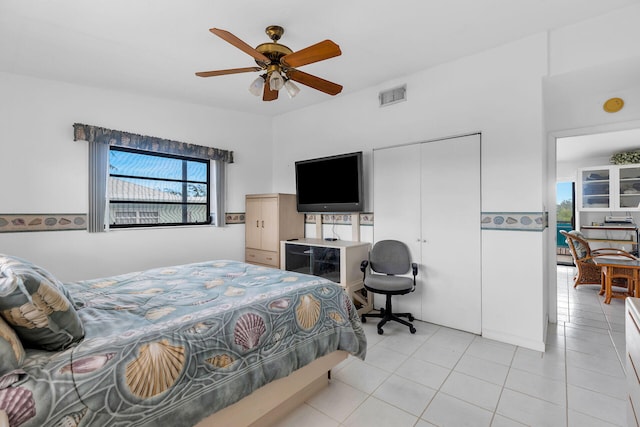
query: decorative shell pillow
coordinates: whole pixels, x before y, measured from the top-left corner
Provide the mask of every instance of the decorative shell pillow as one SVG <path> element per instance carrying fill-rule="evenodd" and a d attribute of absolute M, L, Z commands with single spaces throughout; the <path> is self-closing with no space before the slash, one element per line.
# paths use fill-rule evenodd
<path fill-rule="evenodd" d="M 580 259 L 584 258 L 587 254 L 587 248 L 580 242 L 576 241 L 574 245 L 576 252 L 576 256 Z M 585 238 L 584 234 L 576 230 L 572 230 L 567 234 L 570 234 L 580 238 L 584 240 Z"/>
<path fill-rule="evenodd" d="M 0 254 L 0 315 L 14 330 L 25 347 L 40 348 L 47 350 L 61 350 L 83 338 L 84 330 L 79 317 L 71 301 L 64 290 L 63 285 L 45 270 L 19 258 Z"/>

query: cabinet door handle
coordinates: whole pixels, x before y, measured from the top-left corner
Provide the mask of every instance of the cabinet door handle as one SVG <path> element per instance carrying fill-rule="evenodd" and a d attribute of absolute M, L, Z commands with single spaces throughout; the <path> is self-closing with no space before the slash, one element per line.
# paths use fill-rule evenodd
<path fill-rule="evenodd" d="M 256 227 L 259 228 L 259 220 L 256 220 Z"/>
<path fill-rule="evenodd" d="M 262 228 L 264 228 L 264 219 L 262 222 Z"/>

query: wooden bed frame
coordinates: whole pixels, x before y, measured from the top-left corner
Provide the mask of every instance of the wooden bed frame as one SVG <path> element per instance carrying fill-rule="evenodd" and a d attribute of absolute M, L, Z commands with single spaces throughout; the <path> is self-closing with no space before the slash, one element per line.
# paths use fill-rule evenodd
<path fill-rule="evenodd" d="M 338 350 L 316 360 L 286 377 L 265 385 L 236 403 L 213 414 L 199 422 L 196 427 L 232 426 L 237 427 L 267 427 L 283 417 L 305 401 L 328 385 L 328 371 L 347 358 L 348 352 Z M 9 427 L 9 421 L 5 410 L 0 410 L 0 427 Z"/>
<path fill-rule="evenodd" d="M 265 385 L 236 403 L 213 414 L 199 422 L 195 427 L 214 427 L 218 426 L 251 427 L 267 427 L 283 417 L 312 396 L 328 385 L 328 371 L 347 358 L 348 352 L 338 350 L 316 360 L 286 377 Z"/>

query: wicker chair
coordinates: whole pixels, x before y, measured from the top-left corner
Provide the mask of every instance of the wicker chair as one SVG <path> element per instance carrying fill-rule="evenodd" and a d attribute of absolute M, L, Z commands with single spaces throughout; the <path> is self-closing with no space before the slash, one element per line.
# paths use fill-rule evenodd
<path fill-rule="evenodd" d="M 571 253 L 573 257 L 574 263 L 577 268 L 577 272 L 574 278 L 574 288 L 580 285 L 601 285 L 600 295 L 604 294 L 605 290 L 602 281 L 601 267 L 592 262 L 594 258 L 602 256 L 618 256 L 633 259 L 638 259 L 628 252 L 614 248 L 600 248 L 595 250 L 591 250 L 589 244 L 582 233 L 575 231 L 567 232 L 561 229 L 560 232 L 565 237 Z M 632 276 L 632 271 L 630 268 L 626 275 L 624 269 L 618 269 L 620 276 L 613 278 L 613 285 L 615 286 L 627 288 L 628 292 L 633 292 L 633 283 L 627 278 Z"/>

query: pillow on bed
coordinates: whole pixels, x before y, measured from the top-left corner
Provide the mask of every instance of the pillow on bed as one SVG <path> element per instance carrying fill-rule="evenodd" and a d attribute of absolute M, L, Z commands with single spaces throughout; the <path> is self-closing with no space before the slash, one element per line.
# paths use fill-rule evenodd
<path fill-rule="evenodd" d="M 41 275 L 52 284 L 61 292 L 62 292 L 69 301 L 75 306 L 75 302 L 63 284 L 51 273 L 47 270 L 24 259 L 12 255 L 0 254 L 0 277 L 2 269 L 9 268 L 16 274 L 35 272 Z"/>
<path fill-rule="evenodd" d="M 84 332 L 80 319 L 62 284 L 45 270 L 18 258 L 0 254 L 0 315 L 13 329 L 17 334 L 25 347 L 42 348 L 46 350 L 60 350 L 83 338 Z"/>

